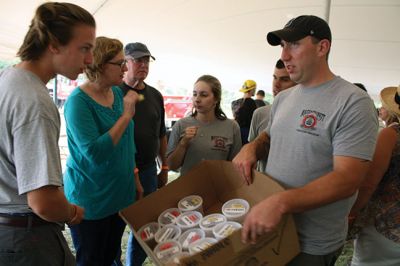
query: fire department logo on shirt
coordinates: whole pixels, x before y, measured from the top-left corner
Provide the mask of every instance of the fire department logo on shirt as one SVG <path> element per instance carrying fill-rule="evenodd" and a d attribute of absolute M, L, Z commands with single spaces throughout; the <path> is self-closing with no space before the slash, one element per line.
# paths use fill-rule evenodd
<path fill-rule="evenodd" d="M 318 136 L 320 134 L 314 133 L 310 133 L 317 129 L 318 123 L 322 122 L 325 118 L 326 115 L 317 111 L 313 110 L 303 110 L 300 115 L 301 119 L 301 123 L 300 125 L 301 129 L 296 130 L 305 133 L 307 133 Z"/>
<path fill-rule="evenodd" d="M 307 115 L 303 117 L 302 124 L 301 126 L 304 128 L 309 128 L 313 129 L 315 126 L 317 122 L 317 119 L 315 115 L 313 114 L 309 114 L 311 115 Z"/>
<path fill-rule="evenodd" d="M 226 137 L 218 136 L 211 136 L 211 138 L 213 145 L 213 149 L 216 150 L 226 150 L 226 144 L 228 139 Z"/>

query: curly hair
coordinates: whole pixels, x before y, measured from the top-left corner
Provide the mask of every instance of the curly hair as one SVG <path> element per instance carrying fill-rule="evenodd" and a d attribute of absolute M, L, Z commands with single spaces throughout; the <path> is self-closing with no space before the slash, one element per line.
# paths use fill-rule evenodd
<path fill-rule="evenodd" d="M 97 80 L 103 72 L 103 66 L 112 59 L 119 53 L 123 50 L 123 43 L 118 40 L 101 36 L 96 38 L 93 53 L 93 62 L 85 68 L 84 72 L 89 80 L 93 82 Z"/>

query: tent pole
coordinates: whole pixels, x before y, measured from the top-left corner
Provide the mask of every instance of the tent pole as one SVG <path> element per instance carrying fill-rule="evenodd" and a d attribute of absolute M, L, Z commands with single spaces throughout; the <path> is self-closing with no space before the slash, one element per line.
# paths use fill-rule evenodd
<path fill-rule="evenodd" d="M 57 88 L 58 82 L 57 77 L 58 75 L 56 74 L 54 78 L 54 82 L 53 97 L 53 101 L 58 107 L 57 102 L 58 104 L 58 95 L 57 97 L 58 92 Z"/>
<path fill-rule="evenodd" d="M 325 19 L 328 24 L 329 24 L 330 15 L 331 7 L 331 0 L 326 0 L 325 13 Z"/>

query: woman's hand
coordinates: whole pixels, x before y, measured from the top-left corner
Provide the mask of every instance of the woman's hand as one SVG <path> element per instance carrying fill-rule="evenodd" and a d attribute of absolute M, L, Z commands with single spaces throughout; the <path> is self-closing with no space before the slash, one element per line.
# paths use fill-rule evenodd
<path fill-rule="evenodd" d="M 197 126 L 190 126 L 192 127 L 187 127 L 184 132 L 183 136 L 181 140 L 181 144 L 185 145 L 185 146 L 196 136 L 198 128 Z"/>
<path fill-rule="evenodd" d="M 140 97 L 139 96 L 135 91 L 131 90 L 129 90 L 127 94 L 125 96 L 123 100 L 124 107 L 123 116 L 127 116 L 130 119 L 132 119 L 135 113 L 135 106 L 137 102 L 138 102 Z"/>

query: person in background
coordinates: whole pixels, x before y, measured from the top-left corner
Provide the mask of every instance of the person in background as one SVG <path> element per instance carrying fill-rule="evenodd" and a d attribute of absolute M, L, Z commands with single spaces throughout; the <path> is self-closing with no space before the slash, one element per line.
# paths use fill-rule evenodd
<path fill-rule="evenodd" d="M 180 119 L 173 127 L 168 144 L 167 159 L 170 169 L 177 171 L 180 167 L 180 174 L 183 175 L 202 160 L 232 160 L 239 151 L 241 147 L 240 130 L 236 122 L 227 118 L 221 108 L 221 85 L 218 79 L 210 75 L 203 75 L 195 82 L 193 92 L 193 104 L 194 110 L 191 116 Z"/>
<path fill-rule="evenodd" d="M 360 187 L 357 199 L 349 215 L 350 229 L 350 233 L 357 236 L 354 242 L 354 252 L 351 265 L 356 266 L 400 265 L 400 156 L 400 128 L 399 124 L 400 110 L 400 86 L 398 87 L 388 87 L 382 90 L 380 95 L 383 106 L 387 110 L 386 127 L 379 132 L 377 143 L 372 163 L 367 175 Z"/>
<path fill-rule="evenodd" d="M 378 109 L 378 113 L 380 124 L 380 128 L 384 128 L 388 125 L 393 123 L 396 122 L 398 123 L 399 121 L 397 116 L 389 115 L 389 113 L 387 109 L 383 106 Z"/>
<path fill-rule="evenodd" d="M 94 44 L 96 23 L 92 15 L 84 9 L 74 4 L 49 2 L 41 5 L 37 8 L 28 31 L 18 52 L 21 62 L 0 72 L 0 194 L 0 265 L 7 266 L 26 265 L 41 265 L 50 266 L 75 265 L 75 260 L 62 233 L 65 222 L 71 225 L 77 224 L 82 220 L 84 211 L 83 207 L 68 203 L 62 191 L 62 171 L 58 143 L 60 132 L 60 118 L 57 108 L 49 97 L 46 83 L 58 73 L 70 79 L 76 79 L 85 67 L 93 61 L 92 49 Z"/>
<path fill-rule="evenodd" d="M 136 42 L 125 45 L 125 55 L 128 69 L 124 77 L 124 81 L 120 87 L 125 94 L 130 91 L 134 91 L 144 98 L 136 104 L 136 113 L 133 118 L 135 126 L 135 131 L 134 138 L 137 150 L 136 159 L 136 168 L 142 189 L 143 196 L 146 196 L 167 184 L 168 178 L 168 166 L 166 160 L 167 139 L 166 135 L 164 102 L 161 93 L 157 90 L 144 82 L 149 72 L 149 68 L 151 60 L 155 60 L 146 45 L 142 43 Z M 134 237 L 130 232 L 126 254 L 126 265 L 142 265 L 147 256 Z M 157 175 L 157 169 L 156 158 L 161 163 L 160 171 Z M 119 257 L 115 260 L 119 261 Z"/>
<path fill-rule="evenodd" d="M 379 107 L 379 118 L 385 123 L 385 127 L 387 126 L 386 123 L 386 122 L 389 118 L 394 119 L 394 117 L 390 117 L 389 114 L 389 113 L 385 107 L 383 105 L 380 109 Z"/>
<path fill-rule="evenodd" d="M 255 101 L 250 97 L 253 97 L 257 86 L 256 82 L 252 80 L 246 80 L 239 91 L 243 93 L 243 97 L 234 101 L 232 101 L 231 105 L 232 111 L 234 118 L 238 123 L 240 128 L 241 134 L 242 145 L 248 143 L 248 137 L 251 120 L 253 113 L 257 108 Z"/>
<path fill-rule="evenodd" d="M 84 70 L 88 81 L 74 90 L 67 99 L 64 111 L 68 141 L 69 155 L 64 176 L 64 189 L 67 199 L 85 208 L 85 216 L 80 224 L 70 226 L 71 234 L 76 252 L 77 265 L 111 265 L 120 246 L 121 240 L 125 227 L 125 223 L 117 212 L 135 202 L 135 182 L 134 175 L 136 147 L 133 139 L 134 129 L 132 118 L 135 113 L 135 105 L 138 100 L 137 92 L 131 91 L 124 97 L 118 85 L 121 84 L 124 73 L 127 69 L 123 51 L 123 44 L 118 40 L 105 37 L 97 37 L 95 44 L 93 62 Z"/>
<path fill-rule="evenodd" d="M 260 133 L 266 130 L 270 117 L 271 105 L 267 105 L 262 107 L 255 110 L 251 121 L 250 130 L 248 140 L 250 142 L 254 140 Z M 273 96 L 276 97 L 280 92 L 296 85 L 296 83 L 291 80 L 289 75 L 282 60 L 279 59 L 276 63 L 273 75 L 273 79 L 272 86 Z M 259 160 L 258 159 L 257 166 L 257 170 L 261 172 L 264 171 L 267 163 L 267 155 Z"/>
<path fill-rule="evenodd" d="M 301 266 L 305 265 L 322 266 L 334 265 L 344 244 L 347 233 L 347 217 L 359 186 L 368 170 L 375 146 L 378 124 L 373 103 L 367 94 L 351 83 L 337 76 L 330 70 L 328 59 L 332 38 L 329 26 L 323 19 L 310 15 L 304 15 L 291 19 L 282 29 L 268 33 L 267 40 L 272 46 L 282 46 L 281 58 L 292 81 L 298 84 L 294 87 L 279 93 L 272 104 L 270 119 L 267 129 L 252 142 L 244 146 L 233 162 L 239 173 L 248 184 L 252 183 L 251 171 L 257 160 L 269 151 L 266 174 L 284 186 L 286 190 L 271 195 L 252 207 L 245 219 L 242 230 L 242 241 L 254 243 L 260 235 L 275 229 L 286 214 L 293 214 L 299 238 L 301 252 L 286 265 L 293 266 Z"/>
<path fill-rule="evenodd" d="M 256 94 L 256 99 L 254 100 L 256 104 L 257 108 L 264 106 L 270 103 L 266 103 L 264 100 L 265 96 L 265 94 L 264 90 L 258 90 Z"/>

